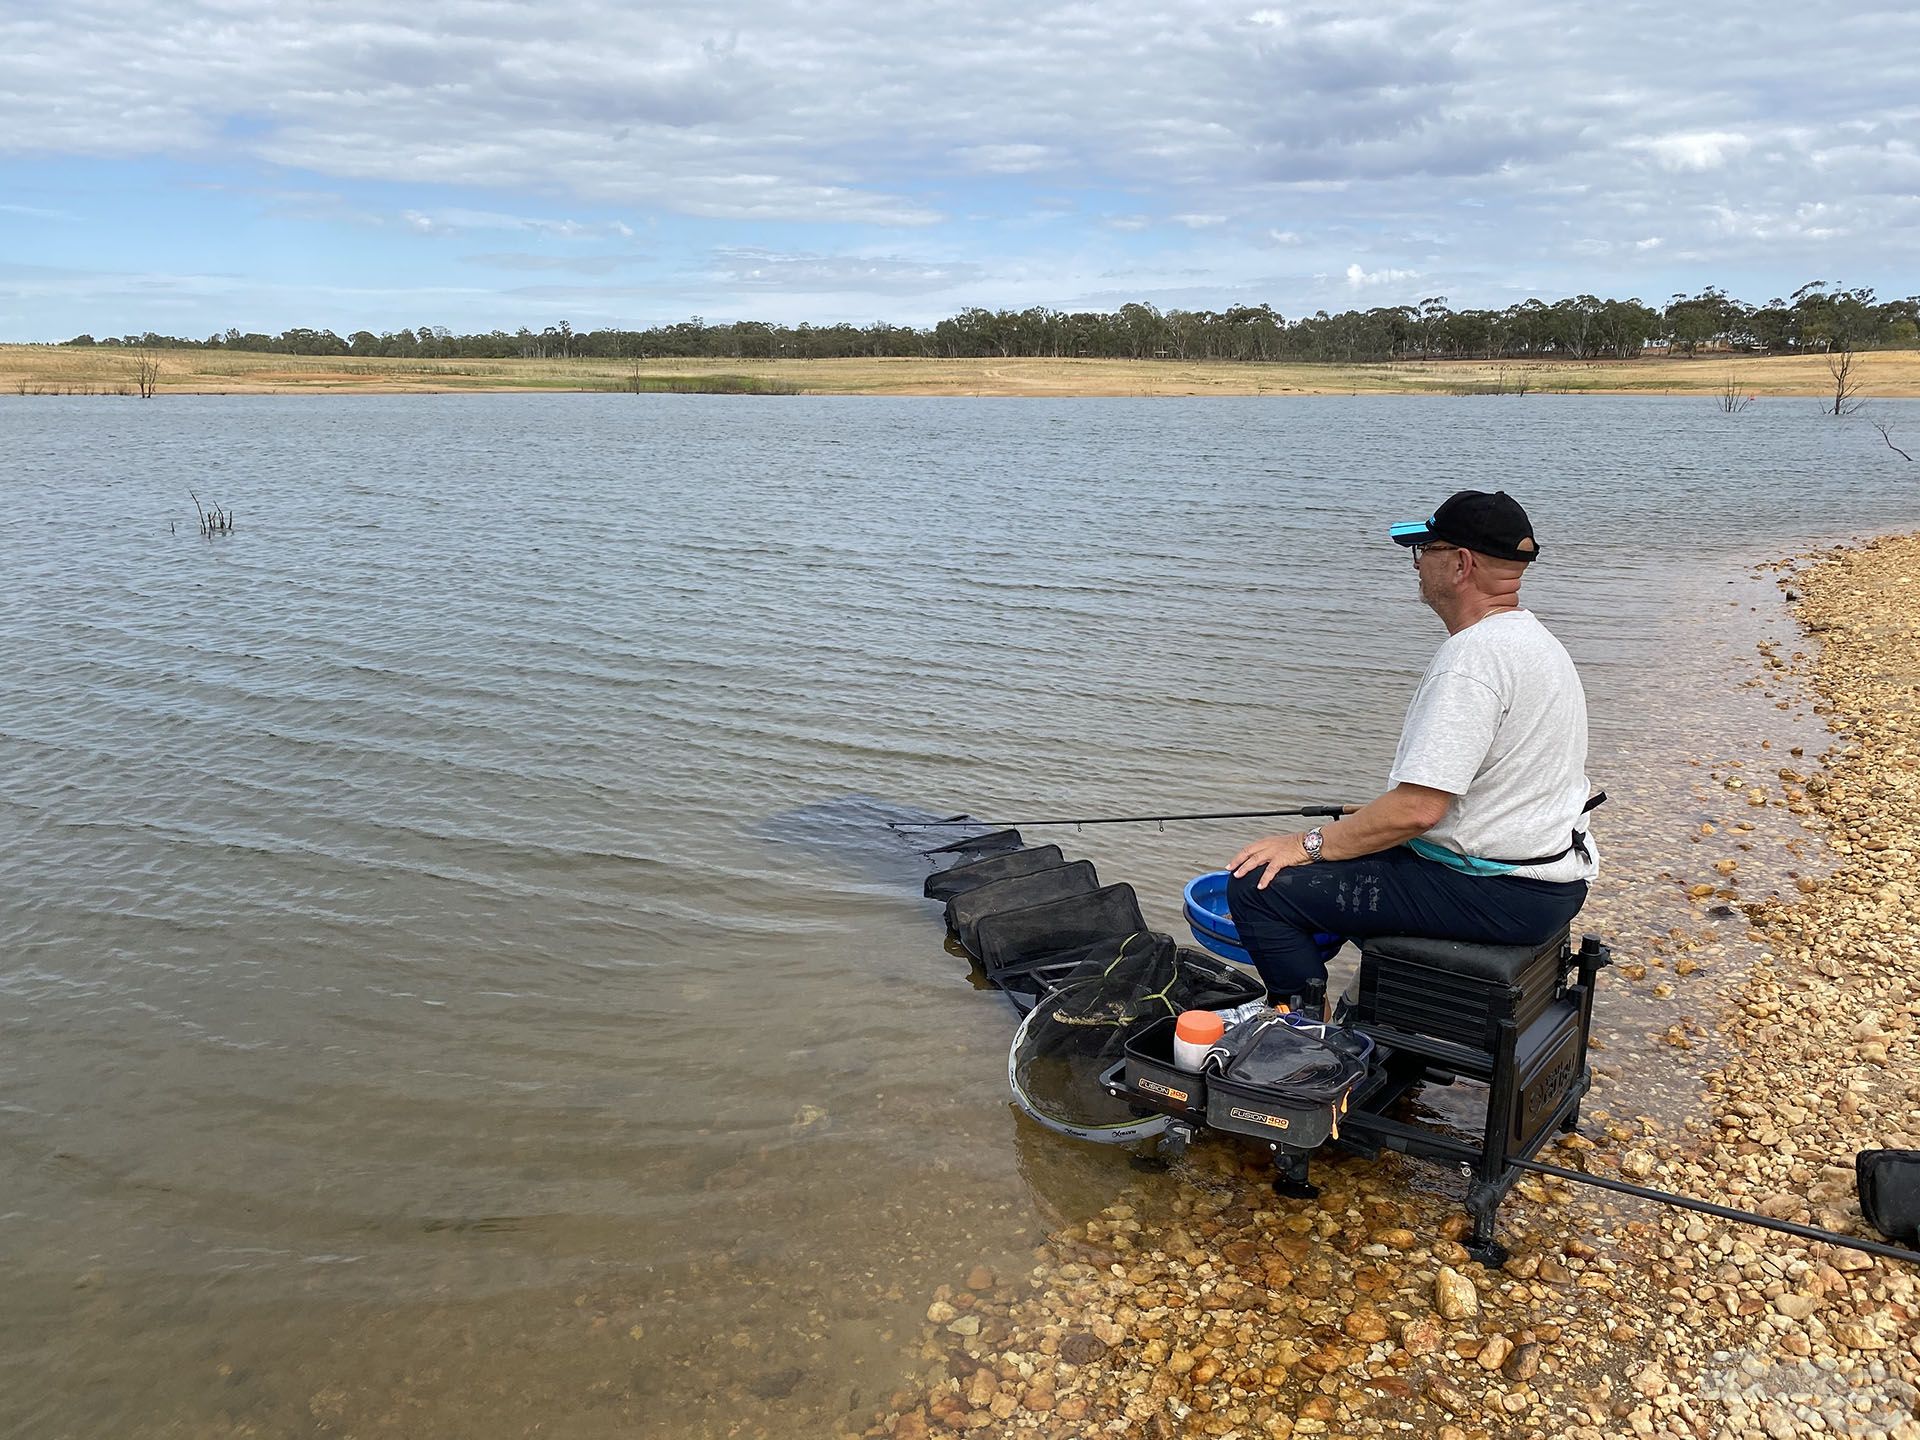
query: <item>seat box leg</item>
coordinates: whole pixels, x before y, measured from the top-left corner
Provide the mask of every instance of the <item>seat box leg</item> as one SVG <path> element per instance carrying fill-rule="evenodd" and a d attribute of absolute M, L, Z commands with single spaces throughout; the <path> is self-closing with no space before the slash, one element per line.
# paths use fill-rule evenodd
<path fill-rule="evenodd" d="M 1272 1185 L 1276 1194 L 1287 1198 L 1316 1199 L 1320 1193 L 1319 1187 L 1309 1181 L 1310 1152 L 1291 1150 L 1276 1146 L 1274 1150 L 1275 1177 Z"/>
<path fill-rule="evenodd" d="M 1497 1268 L 1509 1258 L 1509 1250 L 1496 1239 L 1497 1210 L 1508 1187 L 1504 1184 L 1476 1180 L 1470 1185 L 1466 1199 L 1466 1207 L 1473 1224 L 1464 1248 L 1475 1261 L 1489 1268 Z"/>

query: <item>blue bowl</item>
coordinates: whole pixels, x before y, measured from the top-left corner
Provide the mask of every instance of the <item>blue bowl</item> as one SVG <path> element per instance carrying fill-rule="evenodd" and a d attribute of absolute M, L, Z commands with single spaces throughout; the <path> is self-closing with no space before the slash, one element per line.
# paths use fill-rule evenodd
<path fill-rule="evenodd" d="M 1252 965 L 1253 960 L 1241 941 L 1229 911 L 1227 900 L 1229 872 L 1221 870 L 1194 877 L 1184 888 L 1184 913 L 1196 941 L 1212 953 L 1241 964 Z M 1320 950 L 1323 963 L 1340 950 L 1345 941 L 1341 936 L 1317 933 L 1313 937 Z"/>
<path fill-rule="evenodd" d="M 1250 955 L 1241 943 L 1227 904 L 1228 872 L 1222 870 L 1196 876 L 1184 889 L 1184 913 L 1196 941 L 1212 953 L 1244 965 L 1253 964 Z"/>

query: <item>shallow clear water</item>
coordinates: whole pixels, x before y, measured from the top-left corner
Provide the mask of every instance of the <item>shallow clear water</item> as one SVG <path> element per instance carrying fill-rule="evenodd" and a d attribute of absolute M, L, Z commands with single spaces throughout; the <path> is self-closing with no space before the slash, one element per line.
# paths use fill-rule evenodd
<path fill-rule="evenodd" d="M 923 863 L 848 796 L 988 815 L 1226 809 L 1375 793 L 1413 680 L 1441 634 L 1384 529 L 1464 485 L 1511 487 L 1532 508 L 1544 553 L 1526 595 L 1581 660 L 1594 712 L 1594 776 L 1621 797 L 1598 824 L 1619 876 L 1648 868 L 1643 832 L 1705 812 L 1685 762 L 1805 721 L 1737 688 L 1778 601 L 1747 567 L 1812 541 L 1914 524 L 1920 503 L 1875 433 L 1786 400 L 1727 417 L 1706 400 L 1572 398 L 1003 401 L 477 396 L 0 402 L 7 511 L 0 540 L 0 1230 L 0 1430 L 40 1435 L 357 1432 L 584 1435 L 793 1429 L 873 1407 L 902 1373 L 926 1290 L 980 1259 L 999 1266 L 1130 1178 L 1115 1156 L 1078 1151 L 1014 1121 L 1002 1092 L 1010 1014 L 943 947 L 937 909 L 917 898 Z M 1179 884 L 1258 831 L 1232 824 L 1049 834 L 1137 887 L 1157 923 L 1175 927 Z M 236 535 L 200 539 L 188 490 L 237 511 Z"/>

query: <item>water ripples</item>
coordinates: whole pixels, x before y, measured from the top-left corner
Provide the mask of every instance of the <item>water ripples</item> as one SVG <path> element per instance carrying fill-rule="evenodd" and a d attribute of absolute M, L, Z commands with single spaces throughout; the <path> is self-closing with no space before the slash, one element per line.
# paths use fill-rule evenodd
<path fill-rule="evenodd" d="M 999 1201 L 972 1212 L 986 1230 L 1039 1171 L 1008 1145 L 997 1075 L 1005 1018 L 967 984 L 917 893 L 918 861 L 850 796 L 985 813 L 1230 809 L 1265 801 L 1365 798 L 1384 774 L 1408 691 L 1438 635 L 1384 529 L 1462 485 L 1508 484 L 1532 507 L 1546 552 L 1528 595 L 1584 663 L 1599 754 L 1623 754 L 1741 563 L 1811 539 L 1912 523 L 1857 435 L 1781 404 L 1730 421 L 1705 403 L 1585 399 L 975 402 L 488 397 L 6 403 L 11 514 L 68 516 L 63 526 L 0 529 L 9 600 L 0 617 L 0 1048 L 0 1254 L 25 1268 L 20 1326 L 49 1322 L 76 1271 L 136 1272 L 123 1323 L 179 1327 L 188 1348 L 236 1322 L 163 1319 L 209 1277 L 249 1303 L 519 1294 L 719 1248 L 798 1283 L 823 1256 L 856 1267 L 876 1247 L 936 1255 L 914 1201 L 955 1160 Z M 1073 836 L 1171 927 L 1179 882 L 1235 838 L 1231 831 Z M 192 487 L 238 510 L 239 533 L 215 543 L 168 532 Z M 0 1390 L 24 1377 L 0 1320 Z M 862 1204 L 898 1230 L 875 1239 Z"/>

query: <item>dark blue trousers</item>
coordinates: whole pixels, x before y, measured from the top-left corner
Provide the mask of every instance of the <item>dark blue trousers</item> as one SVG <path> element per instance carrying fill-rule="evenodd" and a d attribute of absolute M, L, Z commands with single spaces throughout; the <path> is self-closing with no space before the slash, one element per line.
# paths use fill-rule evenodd
<path fill-rule="evenodd" d="M 1228 901 L 1232 919 L 1272 996 L 1299 996 L 1310 982 L 1325 982 L 1324 948 L 1313 940 L 1316 932 L 1337 934 L 1354 940 L 1383 935 L 1403 935 L 1491 944 L 1536 944 L 1546 941 L 1579 912 L 1589 889 L 1584 881 L 1556 882 L 1506 876 L 1471 876 L 1421 857 L 1408 847 L 1398 846 L 1364 857 L 1296 866 L 1278 872 L 1265 890 L 1258 889 L 1259 867 L 1229 882 Z"/>

